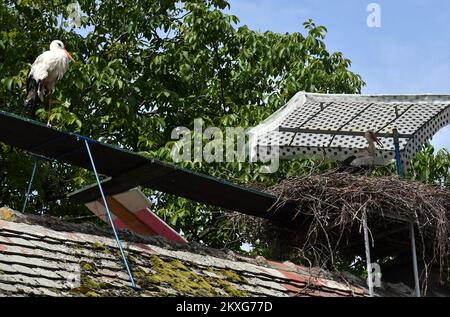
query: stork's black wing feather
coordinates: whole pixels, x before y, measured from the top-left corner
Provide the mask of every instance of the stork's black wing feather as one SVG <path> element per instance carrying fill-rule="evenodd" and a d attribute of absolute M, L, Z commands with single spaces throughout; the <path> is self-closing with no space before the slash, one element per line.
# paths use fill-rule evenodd
<path fill-rule="evenodd" d="M 351 161 L 352 163 L 356 158 L 356 156 L 352 155 L 354 156 L 351 156 L 346 159 L 342 162 L 342 166 L 349 166 L 351 165 Z"/>
<path fill-rule="evenodd" d="M 30 111 L 32 116 L 34 117 L 39 99 L 38 95 L 38 91 L 40 88 L 41 83 L 34 78 L 34 77 L 30 75 L 31 70 L 28 74 L 27 78 L 26 89 L 26 99 L 23 107 L 21 113 L 25 112 Z"/>
<path fill-rule="evenodd" d="M 365 174 L 367 170 L 367 167 L 361 166 L 352 166 L 351 164 L 357 157 L 353 155 L 344 160 L 341 165 L 338 169 L 338 172 L 344 172 L 352 174 Z"/>

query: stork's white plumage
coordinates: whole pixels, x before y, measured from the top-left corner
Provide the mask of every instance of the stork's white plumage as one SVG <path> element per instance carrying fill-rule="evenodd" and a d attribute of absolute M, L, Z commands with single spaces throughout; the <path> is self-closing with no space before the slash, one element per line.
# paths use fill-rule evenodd
<path fill-rule="evenodd" d="M 365 137 L 368 142 L 368 147 L 365 149 L 348 158 L 343 162 L 343 166 L 360 167 L 365 168 L 369 168 L 373 166 L 375 161 L 376 151 L 375 143 L 381 147 L 383 147 L 383 145 L 374 132 L 370 131 L 365 132 Z"/>
<path fill-rule="evenodd" d="M 49 117 L 50 119 L 51 95 L 55 90 L 56 81 L 62 79 L 68 69 L 70 60 L 74 61 L 70 53 L 65 48 L 63 43 L 59 40 L 54 40 L 50 45 L 50 50 L 43 53 L 37 57 L 30 70 L 27 81 L 27 94 L 25 106 L 30 106 L 33 114 L 35 113 L 36 108 L 38 101 L 43 102 L 46 95 L 50 93 L 49 104 Z"/>

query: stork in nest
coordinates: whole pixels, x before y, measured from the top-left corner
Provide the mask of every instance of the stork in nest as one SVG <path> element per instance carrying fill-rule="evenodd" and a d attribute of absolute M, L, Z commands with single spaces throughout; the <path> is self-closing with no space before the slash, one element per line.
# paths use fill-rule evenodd
<path fill-rule="evenodd" d="M 373 131 L 368 131 L 365 133 L 365 137 L 368 142 L 368 146 L 367 148 L 344 160 L 341 167 L 340 167 L 339 171 L 344 171 L 352 173 L 357 173 L 366 172 L 373 168 L 376 154 L 376 148 L 375 144 L 381 147 L 383 147 L 382 143 Z"/>

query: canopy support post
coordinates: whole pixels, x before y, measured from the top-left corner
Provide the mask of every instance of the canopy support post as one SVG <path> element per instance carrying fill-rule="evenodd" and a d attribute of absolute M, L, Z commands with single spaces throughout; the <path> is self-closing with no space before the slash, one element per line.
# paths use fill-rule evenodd
<path fill-rule="evenodd" d="M 86 147 L 92 167 L 100 193 L 101 193 L 102 198 L 107 214 L 110 223 L 115 237 L 116 242 L 118 246 L 126 269 L 131 283 L 131 287 L 136 290 L 136 287 L 134 279 L 128 262 L 125 254 L 123 250 L 122 245 L 118 236 L 112 217 L 107 201 L 105 197 L 99 177 L 96 168 L 88 140 L 84 139 Z"/>
<path fill-rule="evenodd" d="M 414 225 L 411 221 L 409 228 L 411 241 L 412 257 L 413 267 L 415 286 L 415 296 L 417 297 L 421 297 L 421 293 L 420 289 L 419 278 L 417 260 L 416 248 L 415 239 L 414 229 Z"/>
<path fill-rule="evenodd" d="M 421 297 L 420 287 L 420 283 L 418 271 L 417 253 L 416 248 L 414 228 L 413 222 L 410 222 L 409 224 L 410 242 L 411 240 L 412 259 L 415 289 L 415 297 Z M 400 178 L 405 178 L 403 173 L 401 157 L 400 153 L 399 136 L 398 130 L 395 127 L 393 130 L 393 135 L 396 161 L 398 174 Z"/>
<path fill-rule="evenodd" d="M 395 156 L 397 169 L 397 172 L 400 178 L 403 178 L 404 176 L 403 172 L 401 156 L 400 152 L 399 137 L 399 133 L 397 129 L 395 127 L 393 130 L 393 136 L 395 152 Z"/>
<path fill-rule="evenodd" d="M 374 297 L 373 276 L 371 260 L 370 247 L 369 236 L 368 232 L 367 219 L 367 215 L 365 210 L 363 214 L 363 218 L 364 238 L 365 245 L 366 263 L 368 275 L 368 279 L 369 295 L 370 297 Z"/>
<path fill-rule="evenodd" d="M 37 168 L 38 162 L 40 161 L 36 160 L 33 167 L 31 176 L 29 182 L 27 191 L 25 195 L 25 198 L 22 209 L 22 213 L 24 213 L 31 193 L 32 184 L 34 179 Z"/>

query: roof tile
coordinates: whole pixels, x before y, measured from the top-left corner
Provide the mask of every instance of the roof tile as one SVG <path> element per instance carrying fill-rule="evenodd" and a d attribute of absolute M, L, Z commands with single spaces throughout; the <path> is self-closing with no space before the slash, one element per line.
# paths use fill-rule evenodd
<path fill-rule="evenodd" d="M 297 266 L 291 263 L 281 263 L 251 259 L 235 254 L 234 256 L 194 245 L 163 247 L 162 243 L 138 243 L 127 241 L 123 243 L 136 280 L 143 291 L 138 293 L 130 288 L 128 277 L 118 253 L 116 243 L 113 238 L 77 232 L 58 231 L 32 224 L 9 222 L 0 219 L 0 295 L 79 296 L 164 296 L 168 295 L 241 296 L 364 296 L 367 292 L 359 287 L 347 285 L 324 276 L 318 277 L 318 270 Z"/>

